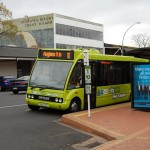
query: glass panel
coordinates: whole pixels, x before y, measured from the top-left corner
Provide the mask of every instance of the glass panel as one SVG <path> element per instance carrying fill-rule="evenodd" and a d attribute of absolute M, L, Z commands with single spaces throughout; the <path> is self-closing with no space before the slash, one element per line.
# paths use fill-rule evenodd
<path fill-rule="evenodd" d="M 125 84 L 130 82 L 130 63 L 128 62 L 113 62 L 105 61 L 101 61 L 101 62 L 97 64 L 97 77 L 98 75 L 97 84 L 98 86 L 103 85 L 101 86 L 110 85 L 121 84 Z"/>
<path fill-rule="evenodd" d="M 68 86 L 68 89 L 70 89 L 82 87 L 82 63 L 80 62 L 78 62 L 75 67 L 71 75 Z"/>
<path fill-rule="evenodd" d="M 86 29 L 78 27 L 71 26 L 60 24 L 56 24 L 56 34 L 68 36 L 83 38 L 88 39 L 92 39 L 100 41 L 98 40 L 101 40 L 102 42 L 103 38 L 103 34 L 102 32 L 88 29 Z"/>
<path fill-rule="evenodd" d="M 58 89 L 64 89 L 64 87 L 67 76 L 72 64 L 72 62 L 64 62 L 42 61 L 37 61 L 31 77 L 30 84 L 30 86 L 37 87 L 45 88 Z"/>

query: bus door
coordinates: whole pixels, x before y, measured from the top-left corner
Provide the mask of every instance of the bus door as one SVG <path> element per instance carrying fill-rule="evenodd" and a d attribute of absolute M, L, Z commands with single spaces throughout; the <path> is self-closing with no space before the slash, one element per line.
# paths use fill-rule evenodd
<path fill-rule="evenodd" d="M 96 106 L 96 82 L 97 84 L 96 79 L 97 79 L 96 72 L 96 62 L 90 62 L 91 70 L 91 87 L 90 102 L 90 106 L 91 108 L 95 108 Z M 85 95 L 84 93 L 84 109 L 88 109 L 88 100 L 87 95 L 84 91 Z M 85 82 L 85 79 L 84 80 Z"/>

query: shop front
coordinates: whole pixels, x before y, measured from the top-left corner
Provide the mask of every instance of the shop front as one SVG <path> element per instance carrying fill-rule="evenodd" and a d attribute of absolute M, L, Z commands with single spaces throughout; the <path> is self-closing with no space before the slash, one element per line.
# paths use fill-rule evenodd
<path fill-rule="evenodd" d="M 18 77 L 26 75 L 29 75 L 36 58 L 37 49 L 29 48 L 10 47 L 9 47 L 0 47 L 0 76 L 12 75 L 13 76 Z"/>

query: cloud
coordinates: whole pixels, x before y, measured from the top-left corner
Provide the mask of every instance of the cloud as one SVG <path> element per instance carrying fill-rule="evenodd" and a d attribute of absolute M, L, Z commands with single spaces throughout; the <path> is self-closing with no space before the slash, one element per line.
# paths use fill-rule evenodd
<path fill-rule="evenodd" d="M 48 0 L 44 0 L 40 1 L 34 0 L 25 0 L 27 1 L 13 0 L 14 1 L 5 0 L 5 4 L 12 10 L 15 18 L 22 17 L 26 15 L 31 16 L 50 13 L 61 13 L 61 14 L 73 17 L 89 20 L 96 20 L 96 18 L 99 18 L 100 20 L 104 20 L 104 22 L 111 26 L 111 25 L 116 24 L 128 24 L 138 21 L 142 20 L 146 22 L 150 23 L 149 18 L 148 20 L 150 1 L 148 0 L 122 0 L 104 0 L 106 1 L 98 0 Z"/>
<path fill-rule="evenodd" d="M 150 15 L 149 11 L 150 5 L 150 1 L 148 0 L 44 0 L 40 1 L 36 0 L 28 0 L 24 1 L 16 0 L 11 1 L 9 0 L 5 0 L 4 3 L 13 13 L 14 18 L 21 18 L 25 16 L 25 15 L 32 16 L 33 16 L 52 13 L 56 13 L 68 16 L 73 17 L 104 24 L 104 36 L 107 41 L 114 41 L 114 39 L 119 39 L 115 41 L 117 42 L 120 41 L 121 36 L 129 26 L 138 21 L 139 21 L 143 24 L 140 25 L 140 29 L 136 27 L 135 26 L 131 33 L 135 33 L 133 31 L 148 32 L 150 31 Z M 110 34 L 114 36 L 110 40 Z"/>

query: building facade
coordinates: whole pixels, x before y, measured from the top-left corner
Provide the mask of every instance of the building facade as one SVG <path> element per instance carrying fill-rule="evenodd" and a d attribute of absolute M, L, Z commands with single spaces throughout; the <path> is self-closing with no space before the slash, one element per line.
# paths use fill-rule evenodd
<path fill-rule="evenodd" d="M 2 37 L 0 39 L 0 65 L 1 71 L 0 75 L 14 75 L 18 77 L 20 76 L 27 75 L 30 73 L 33 63 L 36 57 L 35 51 L 39 48 L 61 48 L 65 49 L 88 48 L 92 48 L 97 49 L 103 52 L 104 43 L 103 40 L 103 25 L 101 24 L 91 22 L 58 14 L 47 14 L 45 15 L 35 16 L 29 17 L 27 16 L 23 18 L 15 19 L 13 21 L 19 28 L 20 32 L 18 32 L 14 38 Z M 34 52 L 34 55 L 31 53 Z"/>
<path fill-rule="evenodd" d="M 101 50 L 102 50 L 104 45 L 103 42 L 103 25 L 101 24 L 95 23 L 88 21 L 83 20 L 65 16 L 57 14 L 49 14 L 45 15 L 35 16 L 29 17 L 27 16 L 23 18 L 15 19 L 13 20 L 14 22 L 18 27 L 21 32 L 17 34 L 15 38 L 13 39 L 4 38 L 0 41 L 0 45 L 15 45 L 18 47 L 26 47 L 31 48 L 35 47 L 58 48 L 72 49 L 81 48 L 95 48 Z"/>
<path fill-rule="evenodd" d="M 26 75 L 30 75 L 31 70 L 36 58 L 37 54 L 37 48 L 28 48 L 12 47 L 8 47 L 0 46 L 0 76 L 11 75 L 16 77 L 20 77 Z"/>

